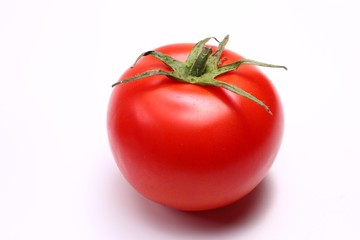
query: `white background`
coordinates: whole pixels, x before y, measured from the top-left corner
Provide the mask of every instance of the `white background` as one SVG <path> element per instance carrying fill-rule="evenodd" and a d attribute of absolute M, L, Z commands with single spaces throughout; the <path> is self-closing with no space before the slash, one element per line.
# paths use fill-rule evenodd
<path fill-rule="evenodd" d="M 159 1 L 83 1 L 79 0 L 49 1 L 22 1 L 0 0 L 0 239 L 8 240 L 19 239 L 62 239 L 112 240 L 119 239 L 245 239 L 249 240 L 346 239 L 360 239 L 360 200 L 359 107 L 360 5 L 358 0 L 320 1 L 212 1 Z M 290 70 L 263 69 L 279 90 L 285 110 L 286 128 L 282 146 L 275 163 L 264 182 L 246 198 L 231 206 L 211 212 L 187 213 L 165 208 L 143 198 L 130 187 L 117 169 L 108 146 L 106 130 L 106 111 L 112 85 L 141 52 L 174 42 L 196 42 L 208 36 L 222 38 L 230 33 L 230 41 L 227 47 L 246 57 L 266 62 L 286 65 Z"/>

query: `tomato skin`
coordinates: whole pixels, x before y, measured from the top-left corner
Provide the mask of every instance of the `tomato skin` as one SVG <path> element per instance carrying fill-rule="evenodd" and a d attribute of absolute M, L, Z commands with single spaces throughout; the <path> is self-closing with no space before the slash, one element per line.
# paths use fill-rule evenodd
<path fill-rule="evenodd" d="M 107 121 L 109 143 L 117 165 L 128 182 L 142 195 L 164 205 L 182 210 L 207 210 L 227 205 L 238 200 L 257 186 L 265 176 L 272 164 L 280 147 L 284 125 L 283 111 L 280 99 L 274 87 L 266 76 L 256 67 L 249 65 L 242 65 L 237 70 L 221 75 L 217 79 L 230 83 L 252 94 L 265 103 L 272 110 L 272 115 L 252 101 L 222 88 L 197 85 L 179 82 L 162 75 L 153 76 L 114 87 L 109 103 Z M 125 72 L 120 79 L 124 79 L 151 69 L 171 70 L 164 64 L 150 55 L 138 60 L 136 65 Z M 194 44 L 172 44 L 155 50 L 169 55 L 178 60 L 185 61 Z M 231 51 L 225 50 L 222 55 L 222 64 L 227 64 L 244 58 Z"/>

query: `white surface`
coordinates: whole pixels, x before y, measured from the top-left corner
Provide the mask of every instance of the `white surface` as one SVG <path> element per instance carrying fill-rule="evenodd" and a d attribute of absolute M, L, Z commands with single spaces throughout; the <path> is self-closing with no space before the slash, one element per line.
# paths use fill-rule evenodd
<path fill-rule="evenodd" d="M 360 38 L 358 34 L 360 4 L 357 0 L 321 1 L 162 1 L 158 0 L 150 1 L 19 1 L 1 0 L 0 6 L 0 239 L 54 239 L 159 239 L 254 239 L 258 240 L 335 239 L 360 239 L 359 218 L 360 214 L 359 111 L 359 75 Z M 227 208 L 207 213 L 185 213 L 168 209 L 143 199 L 129 187 L 117 169 L 108 146 L 106 132 L 106 112 L 112 84 L 141 52 L 173 42 L 195 42 L 207 36 L 222 37 L 230 33 L 229 48 L 249 58 L 288 66 L 289 70 L 263 69 L 277 87 L 285 106 L 286 130 L 281 150 L 266 180 L 249 197 Z"/>

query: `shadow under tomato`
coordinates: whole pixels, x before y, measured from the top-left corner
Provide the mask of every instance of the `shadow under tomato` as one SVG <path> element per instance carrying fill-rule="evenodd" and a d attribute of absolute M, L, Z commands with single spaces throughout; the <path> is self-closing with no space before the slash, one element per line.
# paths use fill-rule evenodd
<path fill-rule="evenodd" d="M 171 231 L 175 234 L 192 234 L 196 233 L 207 234 L 213 234 L 219 232 L 235 230 L 244 230 L 253 226 L 260 220 L 270 206 L 272 195 L 271 177 L 269 175 L 250 193 L 238 201 L 230 205 L 218 209 L 192 212 L 180 211 L 162 206 L 142 198 L 138 198 L 138 206 L 142 208 L 141 214 L 144 220 L 154 227 L 159 228 L 163 231 Z"/>

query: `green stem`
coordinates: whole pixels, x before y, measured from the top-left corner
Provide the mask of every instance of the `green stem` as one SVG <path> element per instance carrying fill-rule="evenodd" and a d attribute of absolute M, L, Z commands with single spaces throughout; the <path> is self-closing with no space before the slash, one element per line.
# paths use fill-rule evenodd
<path fill-rule="evenodd" d="M 204 45 L 212 38 L 206 38 L 195 44 L 185 62 L 178 61 L 170 56 L 160 52 L 154 51 L 147 51 L 140 55 L 135 62 L 134 66 L 139 59 L 148 55 L 151 55 L 161 61 L 172 69 L 172 71 L 165 71 L 160 69 L 156 70 L 150 70 L 117 82 L 112 86 L 156 75 L 163 75 L 182 82 L 201 85 L 222 87 L 223 88 L 233 92 L 250 100 L 262 107 L 270 114 L 272 114 L 271 110 L 264 102 L 247 92 L 229 83 L 217 80 L 216 77 L 223 74 L 237 69 L 244 64 L 250 64 L 264 67 L 281 68 L 287 70 L 286 66 L 274 65 L 248 59 L 239 60 L 229 64 L 220 66 L 221 60 L 221 56 L 229 39 L 228 34 L 219 44 L 217 49 L 213 55 L 212 52 L 212 48 Z"/>
<path fill-rule="evenodd" d="M 199 55 L 196 59 L 192 66 L 190 68 L 189 75 L 191 76 L 198 77 L 204 74 L 206 69 L 208 59 L 212 52 L 212 49 L 208 47 L 203 47 L 202 50 Z"/>

